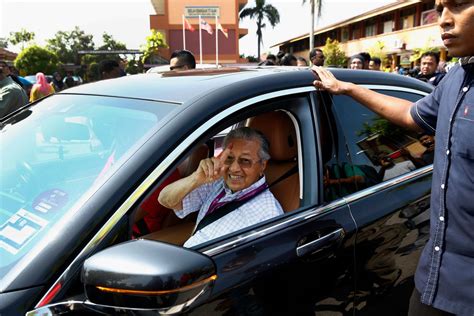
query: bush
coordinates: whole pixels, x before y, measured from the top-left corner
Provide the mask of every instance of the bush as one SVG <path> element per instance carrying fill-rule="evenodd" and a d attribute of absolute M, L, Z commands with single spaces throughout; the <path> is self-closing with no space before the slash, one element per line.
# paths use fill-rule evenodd
<path fill-rule="evenodd" d="M 51 74 L 57 69 L 58 65 L 58 58 L 55 53 L 45 48 L 36 45 L 32 45 L 21 51 L 17 57 L 14 62 L 15 67 L 19 70 L 21 75 L 33 75 L 38 72 L 42 72 L 45 74 Z"/>

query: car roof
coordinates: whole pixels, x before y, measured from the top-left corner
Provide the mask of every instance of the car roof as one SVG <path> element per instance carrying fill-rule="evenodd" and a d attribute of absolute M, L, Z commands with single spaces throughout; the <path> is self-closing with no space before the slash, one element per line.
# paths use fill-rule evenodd
<path fill-rule="evenodd" d="M 111 96 L 142 99 L 180 103 L 188 103 L 207 95 L 216 90 L 227 90 L 233 94 L 237 91 L 243 97 L 248 97 L 257 93 L 262 93 L 304 86 L 310 86 L 315 79 L 314 73 L 307 68 L 297 67 L 225 67 L 217 69 L 199 69 L 174 72 L 139 74 L 95 82 L 64 90 L 61 94 L 83 94 Z M 429 93 L 432 88 L 427 84 L 418 80 L 394 74 L 365 70 L 353 70 L 332 68 L 332 72 L 338 79 L 359 84 L 386 85 L 391 85 L 417 89 Z"/>

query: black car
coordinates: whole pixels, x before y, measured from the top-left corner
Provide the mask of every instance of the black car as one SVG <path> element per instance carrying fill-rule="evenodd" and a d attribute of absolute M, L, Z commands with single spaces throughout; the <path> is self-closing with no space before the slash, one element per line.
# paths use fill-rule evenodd
<path fill-rule="evenodd" d="M 25 107 L 1 120 L 0 247 L 0 311 L 1 315 L 100 314 L 125 314 L 136 315 L 185 313 L 195 315 L 294 315 L 315 314 L 400 315 L 406 313 L 418 257 L 428 237 L 430 184 L 432 171 L 432 138 L 393 126 L 350 98 L 317 91 L 312 84 L 315 76 L 310 70 L 288 68 L 227 68 L 129 76 L 71 88 Z M 222 137 L 230 130 L 240 126 L 250 126 L 263 132 L 270 141 L 270 155 L 266 174 L 271 190 L 286 212 L 282 215 L 188 249 L 181 246 L 195 227 L 195 218 L 178 219 L 171 210 L 160 210 L 158 228 L 132 237 L 134 229 L 148 213 L 142 210 L 159 208 L 156 198 L 162 184 L 172 176 L 183 177 L 193 172 L 201 159 L 215 155 L 222 150 Z M 410 78 L 379 72 L 333 69 L 336 78 L 359 84 L 382 93 L 416 101 L 431 92 L 431 86 Z"/>

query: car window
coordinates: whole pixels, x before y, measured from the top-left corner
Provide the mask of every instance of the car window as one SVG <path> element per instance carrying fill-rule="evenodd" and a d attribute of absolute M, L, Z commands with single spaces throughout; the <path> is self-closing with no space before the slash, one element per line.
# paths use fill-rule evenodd
<path fill-rule="evenodd" d="M 221 153 L 223 147 L 223 139 L 229 131 L 243 125 L 260 131 L 270 140 L 270 153 L 272 157 L 268 163 L 264 172 L 271 191 L 281 208 L 278 214 L 268 216 L 256 221 L 251 221 L 249 215 L 234 220 L 238 225 L 227 223 L 229 226 L 214 236 L 212 230 L 208 228 L 209 239 L 202 242 L 223 238 L 227 233 L 233 233 L 275 218 L 286 213 L 291 212 L 305 205 L 311 199 L 302 195 L 306 191 L 305 185 L 301 185 L 302 174 L 305 173 L 302 152 L 302 140 L 303 129 L 298 120 L 298 115 L 286 109 L 273 109 L 257 115 L 251 111 L 246 115 L 242 114 L 237 121 L 233 118 L 226 124 L 216 128 L 215 132 L 200 141 L 199 145 L 195 145 L 178 164 L 168 174 L 167 178 L 154 188 L 141 204 L 132 216 L 133 225 L 132 234 L 136 233 L 144 228 L 149 233 L 144 236 L 139 232 L 135 237 L 141 237 L 149 239 L 165 241 L 179 245 L 183 245 L 191 236 L 195 227 L 199 211 L 198 211 L 180 220 L 172 210 L 165 209 L 157 203 L 159 192 L 164 186 L 188 175 L 197 168 L 201 159 Z M 280 129 L 286 131 L 276 136 L 267 134 Z M 255 214 L 265 214 L 260 207 Z M 308 154 L 308 159 L 315 158 Z M 285 105 L 292 104 L 287 101 Z M 305 106 L 306 112 L 309 106 Z M 205 201 L 201 206 L 205 207 Z M 309 128 L 314 128 L 308 124 Z M 150 204 L 155 204 L 151 208 Z"/>
<path fill-rule="evenodd" d="M 159 126 L 159 122 L 175 109 L 176 105 L 151 101 L 131 100 L 107 97 L 68 95 L 55 95 L 44 100 L 2 123 L 2 148 L 8 149 L 2 151 L 0 169 L 2 177 L 0 184 L 0 259 L 0 277 L 35 247 L 43 246 L 41 241 L 48 233 L 57 229 L 56 225 L 61 225 L 61 221 L 76 211 L 75 204 L 94 190 L 95 185 L 103 181 L 123 164 L 129 156 L 151 136 Z"/>
<path fill-rule="evenodd" d="M 334 96 L 334 111 L 338 121 L 340 130 L 344 133 L 347 148 L 352 162 L 340 166 L 335 177 L 338 185 L 344 185 L 348 178 L 359 183 L 359 186 L 346 187 L 340 195 L 346 195 L 396 177 L 432 163 L 434 150 L 434 139 L 431 135 L 421 134 L 401 128 L 389 122 L 347 96 Z M 420 99 L 422 95 L 401 91 L 380 90 L 381 93 L 413 101 Z"/>

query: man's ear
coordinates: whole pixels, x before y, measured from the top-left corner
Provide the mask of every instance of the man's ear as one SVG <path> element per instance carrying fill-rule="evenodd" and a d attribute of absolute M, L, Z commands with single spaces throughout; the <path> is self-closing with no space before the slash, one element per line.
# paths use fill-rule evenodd
<path fill-rule="evenodd" d="M 268 160 L 262 160 L 262 173 L 266 168 Z"/>

